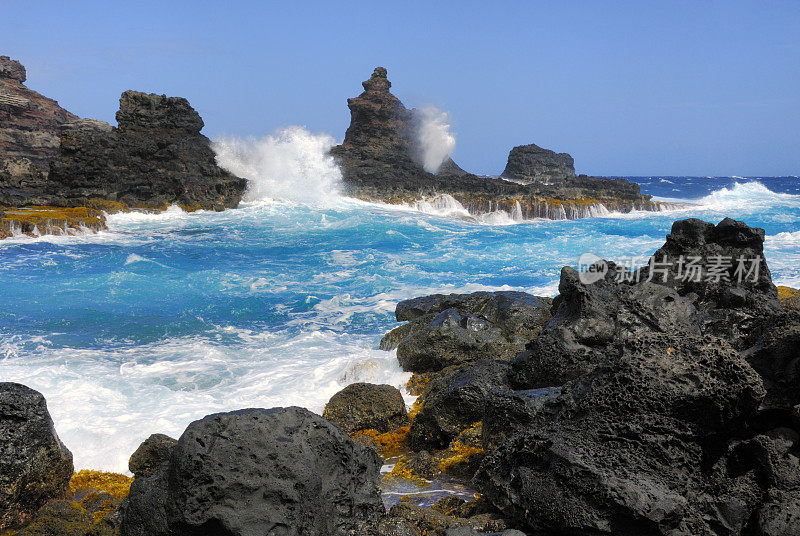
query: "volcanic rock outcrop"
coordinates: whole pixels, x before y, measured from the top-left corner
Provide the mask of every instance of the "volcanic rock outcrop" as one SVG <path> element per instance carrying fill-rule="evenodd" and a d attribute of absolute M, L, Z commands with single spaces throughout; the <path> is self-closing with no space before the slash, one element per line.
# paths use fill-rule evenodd
<path fill-rule="evenodd" d="M 560 175 L 559 169 L 572 170 L 554 185 L 545 180 L 536 180 L 527 184 L 495 178 L 478 176 L 466 172 L 447 157 L 435 173 L 426 171 L 422 163 L 422 146 L 418 138 L 420 115 L 408 109 L 390 92 L 391 85 L 385 68 L 377 67 L 368 81 L 363 82 L 364 93 L 348 100 L 352 120 L 342 144 L 331 149 L 331 153 L 339 159 L 343 170 L 346 194 L 361 199 L 394 203 L 412 203 L 428 199 L 439 202 L 444 194 L 457 201 L 473 215 L 502 211 L 518 218 L 570 219 L 603 213 L 608 210 L 627 212 L 634 210 L 659 210 L 660 205 L 640 193 L 638 186 L 623 179 L 608 179 L 574 175 L 570 159 L 560 156 L 562 162 L 549 172 L 543 171 L 543 160 L 535 165 L 518 154 L 520 147 L 512 151 L 511 171 L 517 170 L 523 180 L 530 175 L 540 177 Z"/>
<path fill-rule="evenodd" d="M 14 383 L 0 383 L 0 532 L 26 523 L 47 501 L 66 497 L 69 490 L 69 482 L 73 472 L 72 456 L 57 436 L 43 396 L 30 388 Z"/>
<path fill-rule="evenodd" d="M 501 177 L 524 183 L 538 182 L 550 183 L 560 181 L 569 178 L 575 177 L 574 161 L 570 154 L 564 153 L 555 153 L 554 151 L 542 148 L 534 144 L 515 147 L 510 151 L 506 167 L 501 175 Z"/>
<path fill-rule="evenodd" d="M 208 139 L 200 133 L 204 122 L 186 99 L 126 90 L 122 95 L 117 116 L 118 128 L 111 130 L 83 123 L 64 131 L 58 155 L 51 165 L 53 204 L 78 205 L 97 199 L 120 202 L 130 207 L 158 209 L 170 204 L 178 204 L 190 209 L 220 210 L 237 206 L 247 182 L 218 167 Z"/>

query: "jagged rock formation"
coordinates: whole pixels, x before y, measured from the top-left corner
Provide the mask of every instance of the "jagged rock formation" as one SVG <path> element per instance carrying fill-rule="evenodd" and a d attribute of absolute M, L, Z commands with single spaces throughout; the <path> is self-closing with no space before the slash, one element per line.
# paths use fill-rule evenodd
<path fill-rule="evenodd" d="M 612 263 L 592 282 L 568 266 L 562 270 L 558 296 L 552 301 L 551 316 L 536 313 L 535 298 L 508 295 L 524 325 L 541 326 L 524 332 L 530 342 L 509 362 L 502 347 L 487 353 L 471 339 L 466 345 L 434 315 L 471 315 L 472 322 L 501 323 L 499 301 L 479 294 L 422 297 L 397 304 L 396 319 L 411 321 L 386 336 L 384 348 L 414 343 L 414 362 L 400 361 L 405 370 L 417 370 L 408 388 L 422 391 L 415 405 L 408 441 L 410 449 L 397 464 L 413 477 L 474 475 L 471 483 L 513 524 L 534 535 L 583 534 L 618 536 L 735 536 L 797 534 L 800 529 L 800 386 L 800 313 L 784 301 L 783 309 L 763 256 L 764 231 L 727 218 L 717 225 L 693 219 L 677 221 L 648 266 L 633 272 Z M 442 458 L 457 451 L 462 474 L 448 472 Z M 742 280 L 738 280 L 739 258 L 744 266 L 757 268 Z M 439 342 L 447 338 L 449 354 L 443 354 Z M 720 270 L 719 257 L 733 260 Z M 696 270 L 687 274 L 687 264 L 693 259 Z M 481 444 L 471 443 L 477 430 Z"/>
<path fill-rule="evenodd" d="M 31 162 L 44 176 L 48 173 L 50 161 L 54 158 L 58 150 L 63 124 L 78 120 L 77 116 L 60 107 L 57 102 L 27 88 L 24 84 L 26 80 L 26 71 L 23 65 L 7 56 L 0 56 L 0 169 L 6 160 L 24 158 Z M 0 179 L 0 204 L 2 201 L 4 186 Z"/>
<path fill-rule="evenodd" d="M 217 166 L 208 139 L 200 133 L 204 122 L 186 99 L 126 90 L 120 98 L 120 109 L 117 113 L 118 128 L 109 130 L 104 124 L 81 122 L 64 131 L 58 155 L 51 165 L 52 203 L 60 205 L 79 205 L 97 199 L 117 201 L 131 207 L 157 209 L 170 204 L 178 204 L 190 209 L 205 209 L 220 210 L 237 206 L 246 186 L 246 180 L 236 177 Z"/>
<path fill-rule="evenodd" d="M 501 176 L 522 183 L 540 182 L 549 183 L 561 181 L 565 179 L 575 177 L 574 162 L 573 158 L 568 153 L 555 153 L 554 151 L 542 148 L 534 144 L 515 147 L 510 151 L 506 167 Z"/>
<path fill-rule="evenodd" d="M 527 184 L 495 178 L 477 176 L 466 172 L 448 157 L 435 174 L 425 171 L 421 163 L 419 143 L 416 138 L 418 123 L 413 110 L 408 110 L 390 91 L 391 86 L 385 68 L 377 67 L 368 81 L 363 82 L 364 93 L 348 100 L 352 120 L 342 144 L 333 148 L 330 152 L 339 159 L 343 170 L 346 194 L 366 200 L 394 203 L 411 203 L 445 194 L 475 215 L 502 210 L 517 218 L 527 219 L 536 218 L 569 219 L 601 214 L 607 211 L 658 210 L 660 205 L 641 193 L 637 185 L 622 179 L 610 179 L 571 175 L 553 185 L 540 181 Z"/>
<path fill-rule="evenodd" d="M 68 495 L 70 478 L 73 473 L 72 455 L 57 436 L 43 396 L 30 388 L 14 383 L 0 383 L 0 532 L 25 524 L 40 507 L 50 500 L 64 498 Z"/>

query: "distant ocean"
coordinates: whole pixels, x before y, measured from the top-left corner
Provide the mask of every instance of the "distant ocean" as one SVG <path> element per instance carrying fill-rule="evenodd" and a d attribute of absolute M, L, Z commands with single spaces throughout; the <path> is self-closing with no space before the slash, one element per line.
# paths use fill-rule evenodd
<path fill-rule="evenodd" d="M 556 295 L 561 266 L 576 265 L 579 254 L 588 250 L 610 259 L 650 254 L 662 244 L 673 220 L 694 217 L 717 222 L 727 215 L 765 229 L 767 257 L 775 283 L 800 286 L 800 181 L 797 177 L 759 178 L 721 177 L 635 177 L 646 194 L 693 203 L 690 207 L 659 213 L 618 214 L 572 221 L 517 221 L 501 215 L 473 222 L 443 215 L 434 206 L 388 207 L 341 198 L 329 179 L 296 187 L 261 185 L 241 208 L 220 213 L 185 213 L 174 207 L 159 215 L 121 214 L 110 216 L 108 232 L 72 237 L 14 238 L 0 242 L 0 379 L 25 383 L 45 394 L 60 437 L 74 453 L 76 467 L 123 471 L 137 444 L 154 431 L 178 436 L 189 422 L 209 413 L 237 408 L 300 405 L 319 412 L 332 394 L 354 381 L 386 382 L 401 387 L 409 377 L 398 368 L 394 354 L 377 350 L 381 335 L 396 325 L 393 314 L 396 301 L 429 293 L 514 289 L 541 295 Z"/>

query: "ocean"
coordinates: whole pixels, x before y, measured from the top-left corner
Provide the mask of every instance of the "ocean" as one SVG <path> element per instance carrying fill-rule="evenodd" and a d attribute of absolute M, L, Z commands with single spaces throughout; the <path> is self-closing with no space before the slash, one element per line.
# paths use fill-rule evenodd
<path fill-rule="evenodd" d="M 635 177 L 644 192 L 692 205 L 659 213 L 612 214 L 572 221 L 515 221 L 504 213 L 470 220 L 452 203 L 403 207 L 372 204 L 341 197 L 323 162 L 303 170 L 279 169 L 256 185 L 238 210 L 186 213 L 174 207 L 160 214 L 118 214 L 108 217 L 108 231 L 69 237 L 17 237 L 0 242 L 0 380 L 22 382 L 46 395 L 58 434 L 75 456 L 75 467 L 125 472 L 129 456 L 143 439 L 156 431 L 178 437 L 189 422 L 211 413 L 239 408 L 299 405 L 319 413 L 332 394 L 356 380 L 403 386 L 410 376 L 399 369 L 394 353 L 378 350 L 379 339 L 396 324 L 393 313 L 397 301 L 426 294 L 505 289 L 555 296 L 562 265 L 576 266 L 580 254 L 589 251 L 611 260 L 647 256 L 661 245 L 674 220 L 695 217 L 715 222 L 729 216 L 766 229 L 766 256 L 776 283 L 800 287 L 800 180 L 796 177 L 764 178 L 720 177 Z"/>

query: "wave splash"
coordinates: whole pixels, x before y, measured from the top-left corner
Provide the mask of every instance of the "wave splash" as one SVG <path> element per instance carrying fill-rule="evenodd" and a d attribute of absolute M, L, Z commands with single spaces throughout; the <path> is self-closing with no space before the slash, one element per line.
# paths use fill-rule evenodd
<path fill-rule="evenodd" d="M 327 205 L 338 198 L 342 182 L 342 173 L 329 151 L 337 142 L 331 135 L 312 133 L 303 127 L 291 126 L 264 137 L 243 139 L 232 137 L 218 139 L 211 143 L 219 166 L 238 176 L 248 179 L 249 185 L 244 197 L 245 202 L 254 202 L 278 199 L 310 204 Z"/>
<path fill-rule="evenodd" d="M 451 131 L 450 118 L 449 114 L 433 106 L 427 106 L 415 111 L 419 125 L 417 134 L 420 151 L 420 155 L 424 170 L 430 173 L 436 173 L 444 162 L 454 151 L 456 144 L 455 136 Z"/>

